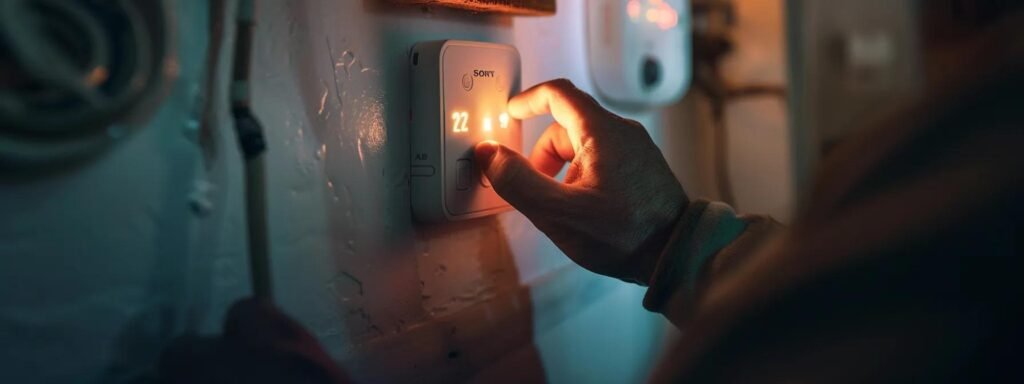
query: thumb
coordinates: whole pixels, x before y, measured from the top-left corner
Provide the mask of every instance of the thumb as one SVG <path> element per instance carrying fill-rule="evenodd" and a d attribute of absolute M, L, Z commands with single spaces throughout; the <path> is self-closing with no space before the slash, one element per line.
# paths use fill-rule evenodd
<path fill-rule="evenodd" d="M 497 193 L 519 211 L 528 211 L 538 207 L 546 202 L 557 201 L 554 197 L 560 194 L 561 190 L 559 183 L 534 168 L 528 159 L 510 148 L 492 141 L 482 141 L 475 146 L 474 153 L 477 162 Z"/>

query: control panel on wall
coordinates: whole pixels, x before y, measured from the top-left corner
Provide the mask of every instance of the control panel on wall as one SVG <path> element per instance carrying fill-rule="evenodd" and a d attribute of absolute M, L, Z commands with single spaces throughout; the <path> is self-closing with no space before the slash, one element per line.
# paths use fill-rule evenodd
<path fill-rule="evenodd" d="M 506 109 L 508 99 L 520 90 L 520 61 L 518 51 L 510 45 L 466 41 L 447 40 L 419 43 L 413 46 L 410 53 L 412 99 L 410 120 L 411 164 L 411 198 L 413 215 L 420 222 L 441 222 L 486 216 L 510 209 L 509 205 L 497 195 L 473 158 L 474 145 L 485 140 L 497 141 L 517 151 L 521 151 L 522 143 L 520 121 L 509 118 Z"/>
<path fill-rule="evenodd" d="M 616 103 L 633 106 L 658 106 L 672 103 L 680 99 L 691 82 L 691 42 L 689 0 L 587 0 L 589 61 L 592 75 L 596 88 L 603 98 Z"/>

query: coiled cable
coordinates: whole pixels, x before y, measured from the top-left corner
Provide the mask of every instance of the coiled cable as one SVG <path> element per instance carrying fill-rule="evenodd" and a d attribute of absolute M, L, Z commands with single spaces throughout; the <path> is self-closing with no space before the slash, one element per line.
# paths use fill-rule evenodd
<path fill-rule="evenodd" d="M 0 168 L 21 168 L 39 165 L 53 165 L 94 154 L 131 127 L 112 127 L 132 112 L 158 84 L 165 54 L 167 21 L 163 1 L 101 0 L 0 0 Z"/>

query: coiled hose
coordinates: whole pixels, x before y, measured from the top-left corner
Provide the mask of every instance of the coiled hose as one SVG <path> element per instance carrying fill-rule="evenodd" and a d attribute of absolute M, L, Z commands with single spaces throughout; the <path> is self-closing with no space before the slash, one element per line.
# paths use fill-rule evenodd
<path fill-rule="evenodd" d="M 59 164 L 94 154 L 131 129 L 127 126 L 114 126 L 138 106 L 159 81 L 166 47 L 166 29 L 165 9 L 162 1 L 100 0 L 2 0 L 0 4 L 0 169 Z"/>

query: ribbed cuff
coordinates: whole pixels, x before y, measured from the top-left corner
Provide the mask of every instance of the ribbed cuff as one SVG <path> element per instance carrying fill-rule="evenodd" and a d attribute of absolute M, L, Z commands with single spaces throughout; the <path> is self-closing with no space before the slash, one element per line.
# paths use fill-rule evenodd
<path fill-rule="evenodd" d="M 724 203 L 711 203 L 705 200 L 698 200 L 690 203 L 678 222 L 665 248 L 658 259 L 656 268 L 652 276 L 643 304 L 646 309 L 656 312 L 662 312 L 665 304 L 672 296 L 682 290 L 690 299 L 694 297 L 700 274 L 706 264 L 713 256 L 740 236 L 746 228 L 746 223 L 738 217 L 733 209 Z"/>

